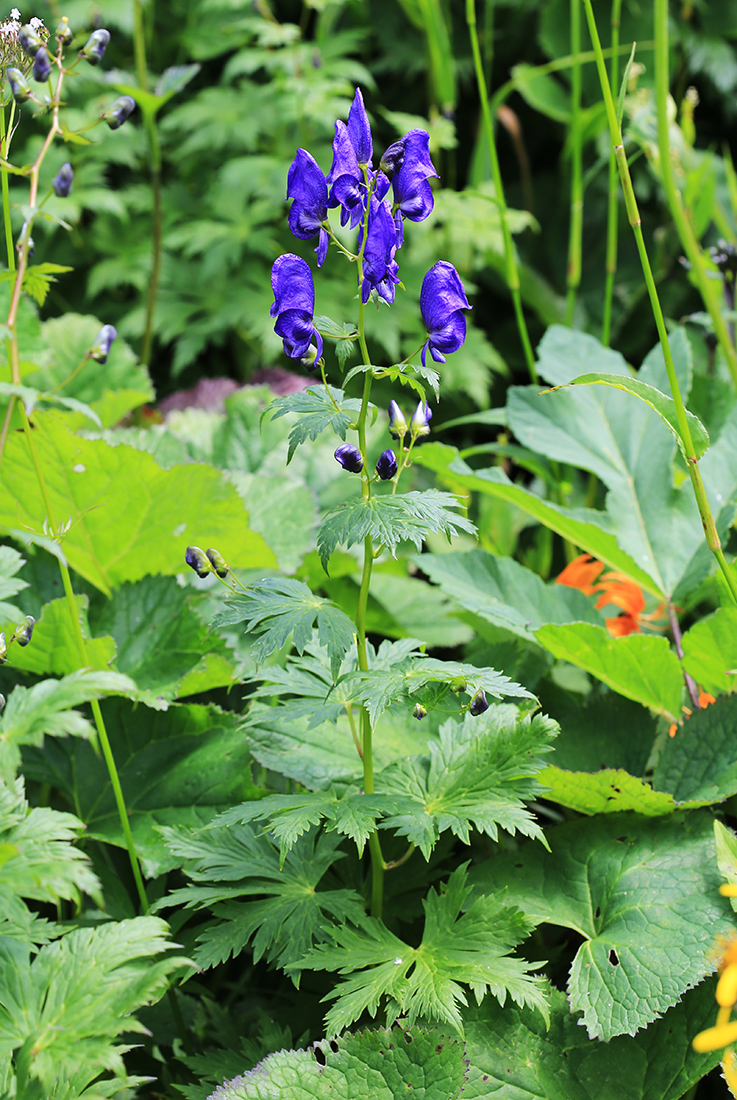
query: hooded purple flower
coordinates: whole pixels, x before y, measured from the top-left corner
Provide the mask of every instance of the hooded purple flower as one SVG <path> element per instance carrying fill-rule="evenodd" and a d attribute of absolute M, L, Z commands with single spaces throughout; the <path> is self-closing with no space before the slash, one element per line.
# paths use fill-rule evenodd
<path fill-rule="evenodd" d="M 361 221 L 365 212 L 367 189 L 362 166 L 367 167 L 369 178 L 373 150 L 370 126 L 364 105 L 361 91 L 357 88 L 346 126 L 342 121 L 336 121 L 333 145 L 333 162 L 326 182 L 332 186 L 329 208 L 341 207 L 341 224 L 345 225 L 350 218 L 351 228 L 355 228 Z M 384 195 L 388 187 L 388 181 L 383 188 L 380 197 Z"/>
<path fill-rule="evenodd" d="M 363 461 L 360 450 L 356 446 L 346 443 L 338 446 L 333 455 L 343 468 L 350 472 L 356 473 L 360 473 L 363 467 Z"/>
<path fill-rule="evenodd" d="M 327 219 L 328 189 L 326 180 L 316 161 L 309 152 L 299 149 L 288 173 L 287 198 L 294 199 L 288 218 L 290 230 L 298 239 L 307 240 L 318 234 L 318 245 L 316 249 L 318 267 L 322 266 L 327 254 L 329 243 L 329 236 L 324 224 Z"/>
<path fill-rule="evenodd" d="M 395 300 L 395 286 L 399 281 L 397 263 L 393 260 L 396 249 L 396 228 L 388 205 L 372 196 L 366 244 L 363 254 L 363 281 L 361 289 L 362 302 L 367 302 L 372 289 L 376 289 L 378 295 L 390 304 Z"/>
<path fill-rule="evenodd" d="M 352 105 L 349 112 L 347 128 L 359 165 L 365 165 L 370 168 L 373 154 L 372 138 L 369 120 L 365 108 L 361 91 L 357 87 Z"/>
<path fill-rule="evenodd" d="M 390 480 L 396 475 L 398 467 L 396 456 L 392 449 L 388 449 L 383 451 L 378 460 L 376 466 L 376 473 L 381 480 Z"/>
<path fill-rule="evenodd" d="M 416 222 L 426 219 L 432 211 L 434 204 L 434 198 L 427 178 L 438 176 L 429 155 L 429 133 L 420 129 L 415 129 L 408 132 L 399 144 L 403 146 L 403 152 L 399 166 L 393 179 L 395 220 L 400 248 L 403 240 L 403 217 Z M 398 155 L 392 159 L 398 159 Z"/>
<path fill-rule="evenodd" d="M 283 340 L 285 354 L 293 359 L 310 360 L 305 365 L 310 369 L 323 353 L 323 340 L 313 323 L 315 295 L 313 279 L 310 269 L 305 260 L 293 254 L 283 254 L 274 262 L 271 274 L 271 283 L 275 298 L 270 311 L 272 317 L 276 317 L 275 331 Z M 316 350 L 310 346 L 314 337 L 317 346 Z"/>
<path fill-rule="evenodd" d="M 466 335 L 466 320 L 463 310 L 472 308 L 468 302 L 462 282 L 454 266 L 446 261 L 438 261 L 424 277 L 420 299 L 421 314 L 429 336 L 422 350 L 422 362 L 424 367 L 428 347 L 435 362 L 445 362 L 447 353 L 455 352 L 463 345 Z"/>

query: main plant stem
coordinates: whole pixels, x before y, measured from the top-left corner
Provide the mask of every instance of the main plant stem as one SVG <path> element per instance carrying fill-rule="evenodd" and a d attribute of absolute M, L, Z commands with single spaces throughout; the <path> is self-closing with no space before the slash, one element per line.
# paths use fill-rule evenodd
<path fill-rule="evenodd" d="M 527 366 L 533 383 L 537 384 L 538 380 L 532 348 L 522 306 L 520 283 L 514 244 L 509 223 L 509 215 L 505 200 L 502 178 L 496 148 L 493 124 L 479 43 L 476 23 L 475 0 L 466 0 L 466 17 L 473 53 L 475 71 L 490 159 L 496 200 L 499 210 L 506 267 L 506 281 L 512 300 L 519 333 Z"/>
<path fill-rule="evenodd" d="M 658 144 L 661 176 L 670 213 L 676 226 L 681 243 L 691 267 L 692 273 L 712 322 L 716 336 L 736 387 L 737 383 L 737 352 L 730 338 L 728 326 L 723 316 L 719 294 L 714 281 L 709 278 L 703 253 L 692 223 L 690 214 L 684 206 L 681 193 L 676 184 L 671 159 L 668 112 L 669 84 L 668 0 L 655 0 L 654 7 L 655 37 L 655 96 L 657 116 Z"/>
<path fill-rule="evenodd" d="M 589 29 L 596 57 L 601 86 L 629 221 L 633 231 L 656 324 L 674 404 L 678 429 L 686 457 L 688 470 L 706 538 L 707 545 L 716 558 L 733 599 L 737 604 L 737 583 L 725 560 L 699 468 L 674 365 L 661 305 L 643 237 L 641 221 L 605 64 L 592 7 L 592 0 L 584 0 Z M 656 0 L 656 10 L 661 1 Z"/>
<path fill-rule="evenodd" d="M 571 53 L 574 59 L 571 75 L 571 119 L 570 123 L 571 183 L 570 216 L 567 279 L 566 324 L 572 326 L 576 301 L 581 280 L 583 213 L 583 146 L 580 120 L 581 108 L 581 63 L 580 59 L 581 37 L 580 0 L 570 0 L 570 33 Z"/>
<path fill-rule="evenodd" d="M 609 346 L 611 335 L 611 329 L 614 283 L 617 265 L 618 225 L 618 199 L 619 193 L 616 155 L 612 146 L 609 157 L 608 174 L 607 243 L 606 250 L 604 303 L 601 341 L 604 346 Z M 616 92 L 619 82 L 619 40 L 620 32 L 621 0 L 613 0 L 611 18 L 612 48 L 610 77 L 612 89 Z"/>

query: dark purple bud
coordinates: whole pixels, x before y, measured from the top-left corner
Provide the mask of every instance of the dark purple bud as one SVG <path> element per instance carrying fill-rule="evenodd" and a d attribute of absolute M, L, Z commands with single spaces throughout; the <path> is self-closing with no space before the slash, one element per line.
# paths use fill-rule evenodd
<path fill-rule="evenodd" d="M 329 236 L 324 223 L 327 219 L 328 187 L 327 182 L 319 166 L 309 152 L 300 148 L 288 172 L 287 198 L 294 199 L 288 218 L 290 230 L 298 239 L 307 240 L 318 234 L 318 245 L 315 250 L 318 255 L 318 267 L 322 266 L 328 250 Z"/>
<path fill-rule="evenodd" d="M 430 434 L 430 422 L 432 418 L 432 411 L 426 402 L 420 401 L 411 419 L 410 426 L 410 430 L 413 437 L 421 437 Z"/>
<path fill-rule="evenodd" d="M 398 467 L 396 456 L 393 450 L 387 448 L 380 456 L 376 465 L 376 472 L 381 480 L 390 480 L 396 475 Z"/>
<path fill-rule="evenodd" d="M 401 166 L 404 160 L 405 152 L 405 139 L 393 143 L 385 150 L 380 162 L 380 169 L 390 180 Z"/>
<path fill-rule="evenodd" d="M 1 713 L 6 704 L 6 700 L 5 696 L 1 693 L 0 694 L 0 711 Z"/>
<path fill-rule="evenodd" d="M 57 197 L 64 198 L 68 197 L 71 192 L 74 178 L 74 171 L 69 163 L 65 162 L 61 167 L 59 171 L 52 181 L 52 185 L 54 192 Z"/>
<path fill-rule="evenodd" d="M 4 632 L 0 632 L 0 665 L 4 664 L 7 658 L 7 649 L 6 638 Z"/>
<path fill-rule="evenodd" d="M 372 138 L 369 120 L 364 105 L 361 89 L 356 89 L 354 99 L 349 113 L 347 127 L 348 131 L 359 165 L 371 166 L 372 152 Z"/>
<path fill-rule="evenodd" d="M 36 82 L 41 83 L 47 82 L 51 72 L 52 66 L 47 51 L 42 45 L 36 52 L 33 68 L 33 77 Z"/>
<path fill-rule="evenodd" d="M 408 426 L 404 415 L 396 402 L 391 400 L 388 408 L 389 420 L 389 432 L 393 439 L 402 440 L 408 430 Z"/>
<path fill-rule="evenodd" d="M 354 473 L 360 473 L 363 468 L 363 461 L 360 450 L 355 446 L 348 444 L 342 444 L 334 451 L 334 456 L 344 469 Z"/>
<path fill-rule="evenodd" d="M 43 40 L 34 28 L 27 24 L 21 27 L 18 33 L 18 41 L 22 49 L 30 58 L 34 58 L 39 50 L 43 45 Z"/>
<path fill-rule="evenodd" d="M 285 354 L 293 359 L 309 360 L 308 369 L 312 369 L 313 364 L 322 355 L 323 341 L 313 322 L 315 295 L 312 273 L 306 261 L 293 254 L 285 254 L 277 258 L 272 267 L 271 283 L 275 298 L 270 311 L 272 317 L 276 317 L 275 332 L 282 337 Z M 317 346 L 314 359 L 310 350 L 313 338 Z"/>
<path fill-rule="evenodd" d="M 479 688 L 473 696 L 469 705 L 469 713 L 473 716 L 477 716 L 489 709 L 489 704 L 483 688 Z"/>
<path fill-rule="evenodd" d="M 111 130 L 115 130 L 123 125 L 134 109 L 136 104 L 134 98 L 128 95 L 123 95 L 117 99 L 100 115 L 100 119 L 106 122 Z"/>
<path fill-rule="evenodd" d="M 455 352 L 463 345 L 466 335 L 466 319 L 463 310 L 472 308 L 468 302 L 462 282 L 454 266 L 446 261 L 438 261 L 424 277 L 419 304 L 429 338 L 422 349 L 422 362 L 424 367 L 428 347 L 435 362 L 445 362 L 447 353 Z"/>
<path fill-rule="evenodd" d="M 91 65 L 96 66 L 101 61 L 110 40 L 110 33 L 106 29 L 100 28 L 91 34 L 82 50 L 79 52 L 79 57 L 88 61 Z"/>
<path fill-rule="evenodd" d="M 210 574 L 213 570 L 212 564 L 204 552 L 199 547 L 191 546 L 187 548 L 185 555 L 185 561 L 197 574 L 201 579 Z"/>
<path fill-rule="evenodd" d="M 213 569 L 222 580 L 228 575 L 229 567 L 220 553 L 215 549 L 207 549 L 206 554 L 207 558 L 211 564 Z"/>
<path fill-rule="evenodd" d="M 418 720 L 421 720 L 427 716 L 427 710 L 422 704 L 418 703 L 415 706 L 413 713 L 413 717 Z"/>
<path fill-rule="evenodd" d="M 64 46 L 69 44 L 72 40 L 73 34 L 69 25 L 68 19 L 66 16 L 62 18 L 57 26 L 55 36 L 58 42 Z"/>
<path fill-rule="evenodd" d="M 104 325 L 99 332 L 92 346 L 87 352 L 87 357 L 103 364 L 107 361 L 111 346 L 117 337 L 117 331 L 113 325 Z"/>
<path fill-rule="evenodd" d="M 17 103 L 22 103 L 30 97 L 32 93 L 29 85 L 21 70 L 11 67 L 6 70 L 6 74 L 12 95 Z"/>
<path fill-rule="evenodd" d="M 36 621 L 33 616 L 27 615 L 16 627 L 13 636 L 13 640 L 17 641 L 18 645 L 24 648 L 28 645 L 31 640 Z"/>

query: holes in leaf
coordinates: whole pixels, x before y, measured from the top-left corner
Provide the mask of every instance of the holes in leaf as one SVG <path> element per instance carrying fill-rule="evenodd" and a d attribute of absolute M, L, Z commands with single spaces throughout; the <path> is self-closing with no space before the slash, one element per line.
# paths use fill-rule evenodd
<path fill-rule="evenodd" d="M 619 966 L 619 959 L 615 949 L 613 948 L 609 950 L 608 958 L 610 965 L 615 966 Z"/>
<path fill-rule="evenodd" d="M 340 1048 L 338 1043 L 334 1038 L 329 1041 L 330 1048 L 333 1053 L 336 1054 L 338 1053 Z"/>
<path fill-rule="evenodd" d="M 600 916 L 601 912 L 600 908 L 601 907 L 597 906 L 594 912 L 594 918 L 598 920 Z"/>
<path fill-rule="evenodd" d="M 313 1055 L 317 1063 L 322 1067 L 326 1067 L 326 1057 L 323 1051 L 320 1047 L 313 1047 Z"/>
<path fill-rule="evenodd" d="M 409 1032 L 405 1032 L 404 1035 L 404 1039 L 407 1044 L 411 1044 L 414 1040 L 413 1041 L 413 1037 Z"/>

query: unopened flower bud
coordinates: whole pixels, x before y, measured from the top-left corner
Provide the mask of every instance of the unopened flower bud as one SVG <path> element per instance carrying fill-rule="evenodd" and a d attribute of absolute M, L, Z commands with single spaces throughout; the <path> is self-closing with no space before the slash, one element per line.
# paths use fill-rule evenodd
<path fill-rule="evenodd" d="M 6 700 L 5 696 L 1 693 L 0 694 L 0 711 L 1 713 L 6 704 Z"/>
<path fill-rule="evenodd" d="M 79 56 L 87 61 L 94 66 L 98 65 L 104 54 L 110 39 L 110 33 L 106 29 L 100 28 L 91 34 L 82 50 L 80 51 Z"/>
<path fill-rule="evenodd" d="M 199 547 L 191 546 L 187 548 L 185 555 L 185 561 L 197 574 L 201 578 L 203 578 L 212 572 L 212 564 L 204 552 Z"/>
<path fill-rule="evenodd" d="M 348 444 L 342 444 L 334 451 L 334 456 L 344 469 L 354 473 L 360 473 L 363 467 L 363 461 L 360 450 L 355 446 Z"/>
<path fill-rule="evenodd" d="M 6 662 L 7 656 L 7 647 L 6 640 L 4 632 L 0 632 L 0 665 Z"/>
<path fill-rule="evenodd" d="M 418 720 L 422 720 L 427 714 L 427 710 L 422 704 L 418 703 L 414 706 L 413 717 Z"/>
<path fill-rule="evenodd" d="M 412 417 L 410 424 L 410 429 L 413 437 L 420 437 L 428 435 L 430 431 L 430 421 L 432 418 L 432 412 L 427 403 L 420 401 Z"/>
<path fill-rule="evenodd" d="M 55 35 L 58 42 L 63 45 L 67 45 L 72 41 L 73 35 L 67 17 L 62 17 L 56 29 Z"/>
<path fill-rule="evenodd" d="M 22 49 L 30 58 L 34 58 L 39 50 L 43 45 L 43 41 L 35 29 L 28 24 L 21 27 L 18 33 L 18 41 Z"/>
<path fill-rule="evenodd" d="M 457 694 L 466 690 L 467 683 L 465 677 L 461 676 L 451 679 L 449 686 L 451 691 Z"/>
<path fill-rule="evenodd" d="M 317 366 L 317 349 L 315 345 L 310 344 L 304 356 L 299 360 L 302 366 L 309 372 L 316 370 Z"/>
<path fill-rule="evenodd" d="M 57 197 L 64 198 L 68 197 L 71 192 L 74 177 L 74 171 L 69 163 L 65 162 L 61 167 L 59 171 L 52 181 L 52 185 L 54 192 Z"/>
<path fill-rule="evenodd" d="M 485 692 L 483 688 L 479 688 L 472 698 L 469 707 L 469 713 L 473 716 L 477 716 L 489 709 L 489 704 Z"/>
<path fill-rule="evenodd" d="M 389 420 L 389 431 L 392 438 L 400 440 L 404 437 L 408 429 L 406 420 L 402 411 L 396 402 L 391 400 L 388 408 Z"/>
<path fill-rule="evenodd" d="M 17 103 L 22 103 L 30 97 L 32 93 L 29 85 L 21 70 L 11 67 L 6 70 L 6 74 L 12 95 Z"/>
<path fill-rule="evenodd" d="M 393 450 L 387 448 L 380 456 L 376 465 L 376 472 L 381 480 L 390 480 L 396 475 L 398 467 L 396 456 Z"/>
<path fill-rule="evenodd" d="M 127 119 L 135 108 L 135 100 L 130 95 L 123 95 L 117 99 L 101 114 L 100 118 L 107 123 L 111 130 L 115 130 L 121 126 Z"/>
<path fill-rule="evenodd" d="M 48 53 L 45 47 L 41 46 L 36 53 L 32 71 L 34 80 L 39 83 L 45 83 L 48 79 L 51 73 L 52 68 Z"/>
<path fill-rule="evenodd" d="M 13 636 L 13 640 L 17 641 L 18 645 L 24 648 L 28 645 L 31 640 L 36 621 L 33 616 L 28 615 L 20 622 L 16 626 Z"/>
<path fill-rule="evenodd" d="M 405 142 L 401 140 L 391 144 L 386 150 L 381 158 L 380 165 L 380 169 L 390 180 L 403 164 L 405 156 Z"/>
<path fill-rule="evenodd" d="M 208 549 L 205 554 L 219 578 L 223 579 L 228 575 L 229 567 L 220 553 L 215 549 Z"/>
<path fill-rule="evenodd" d="M 93 344 L 87 353 L 87 357 L 103 364 L 107 361 L 111 346 L 117 337 L 117 331 L 113 325 L 104 325 L 99 332 Z"/>

